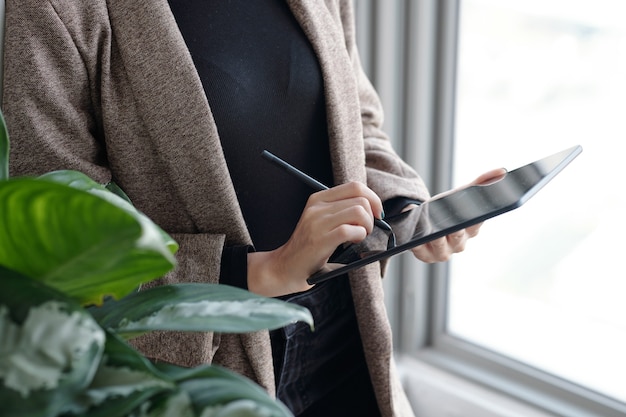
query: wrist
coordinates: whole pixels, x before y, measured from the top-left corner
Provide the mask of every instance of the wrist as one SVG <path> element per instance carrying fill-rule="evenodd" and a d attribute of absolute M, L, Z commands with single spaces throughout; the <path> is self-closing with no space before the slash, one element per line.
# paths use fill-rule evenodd
<path fill-rule="evenodd" d="M 298 292 L 305 291 L 311 287 L 306 281 L 306 277 L 297 277 L 294 273 L 295 268 L 286 267 L 286 263 L 281 260 L 281 251 L 280 248 L 273 251 L 261 252 L 252 252 L 248 254 L 248 290 L 257 294 L 269 297 L 275 297 Z"/>

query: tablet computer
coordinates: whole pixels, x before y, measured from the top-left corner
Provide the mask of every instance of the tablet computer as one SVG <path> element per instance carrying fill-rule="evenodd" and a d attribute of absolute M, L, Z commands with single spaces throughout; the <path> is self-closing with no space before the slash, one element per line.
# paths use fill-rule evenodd
<path fill-rule="evenodd" d="M 370 263 L 387 258 L 451 233 L 468 227 L 517 208 L 525 203 L 569 164 L 582 150 L 582 146 L 574 146 L 506 173 L 502 179 L 487 185 L 475 185 L 455 190 L 441 197 L 427 201 L 413 209 L 385 220 L 392 228 L 396 242 L 395 246 L 389 247 L 391 233 L 377 227 L 361 243 L 343 245 L 331 257 L 325 267 L 307 279 L 309 284 L 316 284 L 341 275 Z"/>

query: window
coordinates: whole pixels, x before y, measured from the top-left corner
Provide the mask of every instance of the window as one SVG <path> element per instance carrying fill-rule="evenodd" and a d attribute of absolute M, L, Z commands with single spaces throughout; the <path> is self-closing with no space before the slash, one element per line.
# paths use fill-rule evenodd
<path fill-rule="evenodd" d="M 386 129 L 397 141 L 396 147 L 424 178 L 435 193 L 469 181 L 490 167 L 515 167 L 580 143 L 584 152 L 525 206 L 485 223 L 478 238 L 469 242 L 467 250 L 448 263 L 426 267 L 406 254 L 392 261 L 393 273 L 385 281 L 388 305 L 399 354 L 413 356 L 552 414 L 563 416 L 626 416 L 626 302 L 626 274 L 619 255 L 626 253 L 621 216 L 626 205 L 622 182 L 622 142 L 626 137 L 626 123 L 622 115 L 626 93 L 626 1 L 615 0 L 356 0 L 360 47 L 365 68 L 382 97 L 386 112 Z"/>
<path fill-rule="evenodd" d="M 541 0 L 462 0 L 459 9 L 453 167 L 455 185 L 479 175 L 479 169 L 503 166 L 512 168 L 576 144 L 583 144 L 583 154 L 524 207 L 488 222 L 481 230 L 481 237 L 470 243 L 467 252 L 455 257 L 447 269 L 446 303 L 444 333 L 487 354 L 491 352 L 534 370 L 573 383 L 571 387 L 587 389 L 589 396 L 619 409 L 626 400 L 626 302 L 626 278 L 621 257 L 626 252 L 625 223 L 621 221 L 626 201 L 623 184 L 622 142 L 626 136 L 626 125 L 622 116 L 626 94 L 626 27 L 621 19 L 626 15 L 626 3 L 622 0 L 589 1 Z"/>

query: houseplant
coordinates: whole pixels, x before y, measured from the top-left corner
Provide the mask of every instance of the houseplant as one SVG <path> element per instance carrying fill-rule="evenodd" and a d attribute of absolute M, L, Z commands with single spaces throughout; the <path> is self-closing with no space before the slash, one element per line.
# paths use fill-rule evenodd
<path fill-rule="evenodd" d="M 0 416 L 76 416 L 137 417 L 160 416 L 184 417 L 289 416 L 290 412 L 253 382 L 218 366 L 206 365 L 191 369 L 153 363 L 127 344 L 125 340 L 153 330 L 244 332 L 276 328 L 295 321 L 313 322 L 310 313 L 299 306 L 255 295 L 243 290 L 218 284 L 177 284 L 136 291 L 141 284 L 160 277 L 175 266 L 176 242 L 142 213 L 138 212 L 114 184 L 103 186 L 76 171 L 55 171 L 36 178 L 25 177 L 9 178 L 9 140 L 4 121 L 0 112 Z"/>

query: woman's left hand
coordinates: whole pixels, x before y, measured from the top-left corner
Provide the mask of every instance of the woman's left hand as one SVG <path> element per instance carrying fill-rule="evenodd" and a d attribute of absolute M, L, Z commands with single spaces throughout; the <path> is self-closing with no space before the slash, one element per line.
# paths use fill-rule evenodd
<path fill-rule="evenodd" d="M 416 247 L 412 249 L 413 254 L 419 259 L 424 262 L 429 263 L 441 262 L 449 260 L 454 253 L 462 252 L 465 248 L 467 241 L 477 235 L 483 223 L 479 223 L 462 230 L 458 231 Z M 459 189 L 474 185 L 486 185 L 497 181 L 501 179 L 505 176 L 507 171 L 502 168 L 489 171 L 483 174 L 467 185 L 456 189 L 439 194 L 433 197 L 432 200 L 440 198 L 450 193 Z M 414 208 L 411 206 L 406 206 L 405 211 Z"/>

